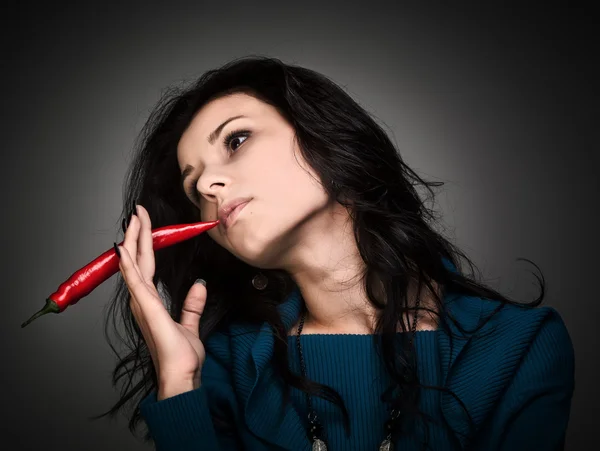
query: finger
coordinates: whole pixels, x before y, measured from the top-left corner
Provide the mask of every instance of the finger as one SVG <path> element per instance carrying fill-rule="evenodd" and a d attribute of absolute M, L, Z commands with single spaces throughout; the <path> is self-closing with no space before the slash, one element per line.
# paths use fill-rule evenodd
<path fill-rule="evenodd" d="M 140 224 L 139 218 L 135 214 L 135 209 L 130 218 L 128 227 L 123 240 L 122 246 L 125 247 L 128 251 L 133 264 L 138 268 L 138 243 Z"/>
<path fill-rule="evenodd" d="M 206 287 L 201 283 L 194 283 L 190 289 L 183 304 L 180 324 L 183 326 L 197 337 L 199 336 L 199 323 L 206 303 L 207 291 Z"/>
<path fill-rule="evenodd" d="M 118 251 L 119 257 L 119 268 L 122 275 L 133 298 L 137 292 L 139 294 L 142 283 L 143 284 L 141 276 L 137 267 L 134 262 L 128 249 L 122 244 L 118 246 L 115 242 L 115 246 Z"/>
<path fill-rule="evenodd" d="M 122 226 L 123 234 L 125 234 L 131 218 L 133 213 L 136 211 L 132 210 L 127 216 L 122 219 Z"/>
<path fill-rule="evenodd" d="M 150 294 L 148 287 L 142 280 L 137 268 L 134 266 L 132 258 L 126 248 L 115 243 L 115 247 L 120 251 L 119 267 L 125 281 L 130 292 L 130 307 L 139 328 L 149 349 L 154 364 L 157 371 L 160 369 L 158 360 L 155 357 L 155 352 L 151 351 L 157 349 L 154 337 L 157 328 L 160 329 L 163 321 L 172 321 L 170 315 L 166 310 L 160 299 Z"/>
<path fill-rule="evenodd" d="M 153 280 L 155 269 L 155 258 L 153 246 L 151 223 L 150 217 L 146 209 L 142 205 L 137 205 L 137 213 L 140 225 L 138 244 L 138 266 L 141 274 L 147 283 L 151 283 Z"/>
<path fill-rule="evenodd" d="M 123 246 L 118 246 L 121 255 L 119 263 L 119 266 L 132 297 L 132 307 L 137 306 L 144 315 L 149 314 L 155 315 L 158 309 L 160 315 L 165 316 L 165 318 L 172 320 L 163 303 L 159 296 L 158 292 L 154 289 L 151 290 L 142 278 L 138 268 L 134 264 L 133 260 L 127 249 Z"/>

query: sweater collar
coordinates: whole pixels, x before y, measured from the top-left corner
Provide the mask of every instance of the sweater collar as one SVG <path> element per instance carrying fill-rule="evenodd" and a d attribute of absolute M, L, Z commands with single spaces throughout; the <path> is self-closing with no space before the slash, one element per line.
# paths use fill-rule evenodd
<path fill-rule="evenodd" d="M 273 395 L 273 387 L 283 389 L 282 383 L 276 376 L 270 363 L 274 351 L 275 337 L 268 323 L 263 323 L 254 341 L 248 340 L 247 327 L 236 326 L 236 333 L 232 339 L 232 349 L 237 348 L 240 353 L 250 345 L 250 360 L 245 368 L 244 383 L 238 383 L 238 391 L 243 404 L 246 423 L 251 431 L 261 439 L 272 442 L 285 449 L 304 450 L 309 451 L 312 447 L 306 435 L 305 421 L 290 403 L 284 406 L 282 397 Z M 466 384 L 453 386 L 452 375 L 457 360 L 473 336 L 468 331 L 476 327 L 482 315 L 492 310 L 492 305 L 482 303 L 481 299 L 447 293 L 444 299 L 448 311 L 468 333 L 463 333 L 451 321 L 447 322 L 453 336 L 449 336 L 441 327 L 436 331 L 438 342 L 442 376 L 442 385 L 451 388 L 462 400 L 469 390 Z M 465 419 L 459 412 L 462 408 L 457 400 L 449 393 L 443 391 L 441 402 L 442 413 L 453 430 L 458 432 L 457 438 L 462 444 L 466 443 Z M 300 290 L 296 287 L 278 307 L 285 330 L 289 330 L 299 318 L 303 302 Z M 443 258 L 444 265 L 454 273 L 458 270 L 449 260 Z M 479 332 L 485 333 L 488 323 Z M 297 447 L 300 442 L 304 444 L 302 448 Z"/>

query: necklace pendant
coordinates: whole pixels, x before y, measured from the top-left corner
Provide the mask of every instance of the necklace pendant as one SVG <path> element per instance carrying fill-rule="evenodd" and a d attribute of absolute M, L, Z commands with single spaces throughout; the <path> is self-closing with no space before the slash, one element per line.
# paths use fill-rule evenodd
<path fill-rule="evenodd" d="M 312 447 L 312 451 L 327 451 L 327 448 L 325 444 L 322 440 L 318 439 L 315 439 L 313 442 Z"/>
<path fill-rule="evenodd" d="M 382 443 L 380 446 L 379 451 L 393 451 L 394 449 L 394 447 L 390 439 L 388 438 L 386 438 Z"/>

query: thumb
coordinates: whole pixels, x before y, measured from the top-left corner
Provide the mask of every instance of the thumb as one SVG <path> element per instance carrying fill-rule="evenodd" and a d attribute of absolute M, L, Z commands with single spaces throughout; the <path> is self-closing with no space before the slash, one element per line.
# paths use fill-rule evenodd
<path fill-rule="evenodd" d="M 180 323 L 183 326 L 196 336 L 199 336 L 199 322 L 205 306 L 207 294 L 204 280 L 198 279 L 191 287 L 184 301 L 183 306 Z"/>

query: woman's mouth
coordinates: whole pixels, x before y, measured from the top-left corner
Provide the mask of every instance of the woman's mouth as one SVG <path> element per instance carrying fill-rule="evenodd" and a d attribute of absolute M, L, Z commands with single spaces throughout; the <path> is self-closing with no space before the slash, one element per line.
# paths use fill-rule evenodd
<path fill-rule="evenodd" d="M 245 202 L 239 205 L 233 210 L 231 212 L 225 219 L 224 225 L 225 229 L 227 229 L 232 226 L 234 222 L 239 214 L 245 207 L 250 201 Z"/>

